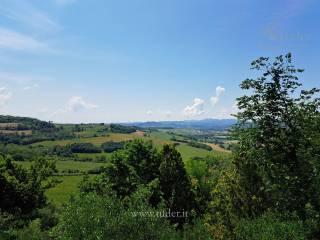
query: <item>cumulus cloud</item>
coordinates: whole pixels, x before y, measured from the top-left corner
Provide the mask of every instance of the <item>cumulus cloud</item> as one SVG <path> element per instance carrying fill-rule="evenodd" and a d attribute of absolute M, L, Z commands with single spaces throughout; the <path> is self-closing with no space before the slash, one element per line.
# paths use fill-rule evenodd
<path fill-rule="evenodd" d="M 210 99 L 211 102 L 214 107 L 218 102 L 219 100 L 219 97 L 216 96 L 212 96 Z"/>
<path fill-rule="evenodd" d="M 53 117 L 70 112 L 74 112 L 72 113 L 78 112 L 84 110 L 88 110 L 95 109 L 99 107 L 98 105 L 86 101 L 80 96 L 72 96 L 67 103 L 63 108 L 59 109 L 51 115 L 53 116 Z"/>
<path fill-rule="evenodd" d="M 195 98 L 193 101 L 192 105 L 190 105 L 186 106 L 184 110 L 184 114 L 187 116 L 197 116 L 203 114 L 205 112 L 204 109 L 204 100 L 199 98 Z"/>
<path fill-rule="evenodd" d="M 210 100 L 212 105 L 215 106 L 219 101 L 221 95 L 225 92 L 225 88 L 221 86 L 217 86 L 216 89 L 216 95 L 211 97 Z"/>
<path fill-rule="evenodd" d="M 239 112 L 238 103 L 239 102 L 235 101 L 234 102 L 231 108 L 231 114 L 237 114 Z"/>
<path fill-rule="evenodd" d="M 79 96 L 74 96 L 72 97 L 71 97 L 67 104 L 66 109 L 67 110 L 73 112 L 74 112 L 85 109 L 94 109 L 98 108 L 98 105 L 93 104 L 86 101 L 81 97 Z"/>
<path fill-rule="evenodd" d="M 149 110 L 145 113 L 150 116 L 151 115 L 154 113 L 150 110 Z"/>
<path fill-rule="evenodd" d="M 11 99 L 12 95 L 12 93 L 8 91 L 5 87 L 1 87 L 0 90 L 0 107 L 1 107 L 7 104 L 7 102 Z"/>
<path fill-rule="evenodd" d="M 218 97 L 224 93 L 225 92 L 225 88 L 220 86 L 217 86 L 216 89 L 216 96 L 218 96 Z"/>

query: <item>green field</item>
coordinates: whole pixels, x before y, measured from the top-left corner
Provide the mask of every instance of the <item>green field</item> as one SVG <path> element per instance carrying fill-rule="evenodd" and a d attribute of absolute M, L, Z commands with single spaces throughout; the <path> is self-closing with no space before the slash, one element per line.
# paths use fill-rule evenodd
<path fill-rule="evenodd" d="M 104 165 L 104 163 L 88 162 L 83 162 L 67 160 L 68 161 L 57 161 L 56 164 L 57 169 L 59 172 L 70 169 L 74 170 L 78 170 L 84 172 L 97 168 L 103 165 Z M 31 163 L 32 162 L 15 162 L 22 166 L 27 168 L 30 167 Z"/>
<path fill-rule="evenodd" d="M 161 129 L 153 131 L 147 131 L 145 136 L 144 132 L 138 131 L 130 134 L 120 133 L 112 133 L 104 134 L 103 125 L 79 125 L 83 128 L 81 132 L 75 132 L 76 137 L 71 139 L 64 140 L 46 141 L 39 142 L 32 144 L 33 148 L 40 145 L 49 148 L 57 145 L 64 146 L 74 143 L 91 143 L 97 146 L 101 146 L 102 143 L 109 141 L 126 141 L 136 139 L 138 138 L 152 141 L 156 148 L 160 150 L 164 144 L 171 144 L 176 143 L 171 139 L 174 137 L 183 141 L 183 137 L 179 135 L 175 135 L 175 133 L 182 134 L 197 134 L 196 130 L 182 130 L 176 131 L 173 129 Z M 90 170 L 97 169 L 105 164 L 93 161 L 104 156 L 107 162 L 111 155 L 110 153 L 100 152 L 102 153 L 78 153 L 74 154 L 82 161 L 77 161 L 60 158 L 57 158 L 56 166 L 59 174 L 57 178 L 62 181 L 58 185 L 51 189 L 47 190 L 46 195 L 53 203 L 59 206 L 64 203 L 67 202 L 70 196 L 78 192 L 78 185 L 84 175 Z M 177 149 L 181 154 L 184 162 L 192 158 L 198 157 L 217 156 L 226 157 L 229 153 L 222 153 L 214 150 L 210 151 L 200 148 L 192 147 L 184 143 L 179 143 Z M 26 168 L 30 167 L 31 162 L 16 162 Z M 71 131 L 74 125 L 63 125 L 64 130 Z"/>
<path fill-rule="evenodd" d="M 127 134 L 113 133 L 105 136 L 91 137 L 80 137 L 66 140 L 46 141 L 38 142 L 31 145 L 36 146 L 37 146 L 41 145 L 47 147 L 49 147 L 57 145 L 63 146 L 74 143 L 91 143 L 98 146 L 105 142 L 110 141 L 125 141 L 132 140 L 138 138 L 139 138 L 139 136 L 133 133 L 134 134 Z"/>
<path fill-rule="evenodd" d="M 213 151 L 208 151 L 204 149 L 195 148 L 190 146 L 188 146 L 184 144 L 177 146 L 177 149 L 181 154 L 184 161 L 191 158 L 196 157 L 204 157 L 215 154 Z"/>
<path fill-rule="evenodd" d="M 71 196 L 77 193 L 78 193 L 78 186 L 83 177 L 84 176 L 60 176 L 56 178 L 62 182 L 58 184 L 53 188 L 47 190 L 46 195 L 49 200 L 57 206 L 61 206 L 62 204 L 67 202 Z"/>

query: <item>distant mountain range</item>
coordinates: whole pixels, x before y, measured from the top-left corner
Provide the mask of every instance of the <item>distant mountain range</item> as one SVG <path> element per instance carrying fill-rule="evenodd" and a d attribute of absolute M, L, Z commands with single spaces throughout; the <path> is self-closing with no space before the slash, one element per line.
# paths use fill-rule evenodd
<path fill-rule="evenodd" d="M 129 126 L 133 126 L 141 128 L 166 128 L 164 129 L 173 128 L 179 128 L 211 130 L 224 130 L 229 128 L 237 122 L 236 119 L 205 119 L 201 120 L 195 120 L 173 121 L 160 121 L 138 122 L 133 122 L 119 123 L 120 125 Z M 47 122 L 41 121 L 37 119 L 27 117 L 23 117 L 9 116 L 0 115 L 0 123 L 4 124 L 7 123 L 17 123 L 21 124 L 29 129 L 31 129 L 52 128 L 55 126 L 51 122 Z"/>
<path fill-rule="evenodd" d="M 196 129 L 217 130 L 224 130 L 229 128 L 237 122 L 236 119 L 205 119 L 201 120 L 195 120 L 173 121 L 162 121 L 154 122 L 156 121 L 148 122 L 139 122 L 121 123 L 122 125 L 131 126 L 135 126 L 143 128 L 185 128 Z"/>

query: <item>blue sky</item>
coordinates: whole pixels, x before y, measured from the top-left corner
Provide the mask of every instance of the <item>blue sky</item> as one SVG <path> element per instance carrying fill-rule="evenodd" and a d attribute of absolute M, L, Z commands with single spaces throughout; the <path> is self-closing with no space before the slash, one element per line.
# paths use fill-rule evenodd
<path fill-rule="evenodd" d="M 58 122 L 110 122 L 215 118 L 227 118 L 236 111 L 235 98 L 243 94 L 239 87 L 240 81 L 255 74 L 250 71 L 250 61 L 260 56 L 275 56 L 292 51 L 296 66 L 307 69 L 302 78 L 305 87 L 319 87 L 320 2 L 315 0 L 272 0 L 266 1 L 240 0 L 215 1 L 211 0 L 33 0 L 0 0 L 0 114 L 27 116 Z"/>

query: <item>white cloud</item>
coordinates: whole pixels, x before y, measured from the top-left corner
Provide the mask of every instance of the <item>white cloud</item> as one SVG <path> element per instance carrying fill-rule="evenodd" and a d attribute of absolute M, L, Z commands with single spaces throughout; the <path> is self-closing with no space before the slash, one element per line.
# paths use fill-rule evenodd
<path fill-rule="evenodd" d="M 19 51 L 36 52 L 50 51 L 49 47 L 46 43 L 42 42 L 39 41 L 29 36 L 21 34 L 11 30 L 4 28 L 0 28 L 0 48 Z"/>
<path fill-rule="evenodd" d="M 197 116 L 203 114 L 205 112 L 203 108 L 204 104 L 204 100 L 199 98 L 195 98 L 193 101 L 192 105 L 190 105 L 186 106 L 184 110 L 184 114 L 187 116 Z"/>
<path fill-rule="evenodd" d="M 232 106 L 232 109 L 237 110 L 238 110 L 238 102 L 236 101 L 235 100 Z"/>
<path fill-rule="evenodd" d="M 220 86 L 217 86 L 216 89 L 216 96 L 218 97 L 224 93 L 225 92 L 225 88 Z"/>
<path fill-rule="evenodd" d="M 24 26 L 28 26 L 34 29 L 40 30 L 41 32 L 56 31 L 61 27 L 54 21 L 44 12 L 37 8 L 28 1 L 24 0 L 2 0 L 0 7 L 0 15 L 7 18 L 7 19 L 12 20 Z"/>
<path fill-rule="evenodd" d="M 26 91 L 36 88 L 40 87 L 39 86 L 38 84 L 34 84 L 32 85 L 26 86 L 21 90 Z"/>
<path fill-rule="evenodd" d="M 1 87 L 0 90 L 0 107 L 1 107 L 7 104 L 7 102 L 11 99 L 12 95 L 12 93 L 8 91 L 5 87 Z"/>
<path fill-rule="evenodd" d="M 82 97 L 78 96 L 72 96 L 67 104 L 66 109 L 69 111 L 75 112 L 84 109 L 93 109 L 98 108 L 98 105 L 93 104 L 85 101 Z"/>
<path fill-rule="evenodd" d="M 51 115 L 53 116 L 53 117 L 70 112 L 74 113 L 83 110 L 89 110 L 99 108 L 99 106 L 95 104 L 85 101 L 82 97 L 78 96 L 72 96 L 67 103 L 63 108 L 59 109 Z"/>
<path fill-rule="evenodd" d="M 57 6 L 62 7 L 70 5 L 76 2 L 78 0 L 54 0 L 54 2 Z"/>
<path fill-rule="evenodd" d="M 215 106 L 219 101 L 221 95 L 225 92 L 225 88 L 221 86 L 217 86 L 216 89 L 216 95 L 211 97 L 210 99 L 212 106 Z"/>
<path fill-rule="evenodd" d="M 150 110 L 149 110 L 145 113 L 150 116 L 151 115 L 154 113 Z"/>
<path fill-rule="evenodd" d="M 235 101 L 234 102 L 231 108 L 230 114 L 237 114 L 239 112 L 238 103 L 239 102 Z"/>
<path fill-rule="evenodd" d="M 214 106 L 218 103 L 219 99 L 220 98 L 216 96 L 212 96 L 210 99 L 212 105 Z"/>

